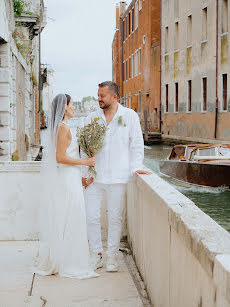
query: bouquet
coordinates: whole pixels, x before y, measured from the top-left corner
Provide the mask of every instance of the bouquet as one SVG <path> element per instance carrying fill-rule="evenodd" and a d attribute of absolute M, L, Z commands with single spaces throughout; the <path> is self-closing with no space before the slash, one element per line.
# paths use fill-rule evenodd
<path fill-rule="evenodd" d="M 99 118 L 95 118 L 91 120 L 91 123 L 82 128 L 78 128 L 77 131 L 78 141 L 80 145 L 81 150 L 89 157 L 93 157 L 102 147 L 104 143 L 104 139 L 106 134 L 106 127 L 104 124 L 100 124 L 97 122 L 101 119 Z M 88 170 L 88 178 L 92 177 L 95 178 L 97 174 L 95 168 L 96 167 L 90 166 Z"/>

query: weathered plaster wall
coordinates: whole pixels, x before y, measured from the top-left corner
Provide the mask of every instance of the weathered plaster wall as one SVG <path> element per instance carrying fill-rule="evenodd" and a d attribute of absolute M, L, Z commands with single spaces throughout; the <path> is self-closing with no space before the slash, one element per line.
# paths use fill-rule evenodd
<path fill-rule="evenodd" d="M 180 137 L 194 137 L 194 139 L 198 136 L 205 139 L 214 139 L 215 123 L 216 93 L 216 1 L 212 0 L 201 1 L 197 0 L 193 1 L 184 1 L 178 0 L 178 15 L 173 1 L 166 0 L 162 2 L 162 80 L 161 97 L 163 117 L 163 134 Z M 219 1 L 219 40 L 218 85 L 218 109 L 219 113 L 218 117 L 217 138 L 221 140 L 230 140 L 228 133 L 230 126 L 229 90 L 228 93 L 228 110 L 223 113 L 222 102 L 223 98 L 222 83 L 222 73 L 229 73 L 229 50 L 228 45 L 229 37 L 228 33 L 222 34 L 221 30 L 223 17 L 222 5 L 223 1 Z M 202 78 L 207 77 L 207 110 L 203 110 L 203 99 Z M 202 10 L 207 6 L 207 39 L 203 39 L 202 34 L 203 29 Z M 192 80 L 192 108 L 189 112 L 188 103 L 188 80 Z M 189 43 L 188 16 L 192 16 L 191 42 Z M 178 97 L 179 107 L 177 112 L 176 110 L 175 83 L 178 82 Z M 178 22 L 179 29 L 178 36 L 178 47 L 176 43 L 175 25 Z M 168 113 L 166 109 L 166 84 L 168 84 Z M 166 38 L 166 27 L 168 27 L 168 41 Z M 228 16 L 230 16 L 229 10 L 228 6 Z"/>

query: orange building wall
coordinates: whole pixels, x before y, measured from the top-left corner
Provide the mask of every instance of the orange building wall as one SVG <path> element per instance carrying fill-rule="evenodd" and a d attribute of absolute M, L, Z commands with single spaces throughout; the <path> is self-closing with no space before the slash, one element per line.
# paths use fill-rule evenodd
<path fill-rule="evenodd" d="M 147 110 L 148 123 L 149 131 L 157 131 L 160 127 L 160 0 L 146 0 L 142 2 L 142 9 L 138 13 L 138 28 L 132 32 L 124 42 L 122 42 L 122 25 L 123 19 L 128 17 L 129 12 L 134 7 L 136 1 L 132 1 L 118 22 L 118 17 L 117 20 L 117 28 L 119 25 L 119 31 L 115 32 L 113 44 L 113 80 L 119 85 L 120 89 L 121 98 L 131 95 L 131 108 L 136 110 L 139 114 L 143 126 L 144 124 L 144 109 Z M 126 64 L 124 68 L 124 72 L 122 72 L 122 63 L 128 59 L 139 48 L 141 48 L 141 68 L 140 74 L 122 82 L 122 73 L 125 73 Z M 141 110 L 138 106 L 138 92 L 141 91 Z M 125 106 L 130 106 L 126 102 Z M 143 39 L 145 36 L 145 42 Z"/>
<path fill-rule="evenodd" d="M 215 112 L 211 113 L 178 113 L 177 114 L 171 113 L 164 114 L 163 119 L 163 123 L 164 123 L 162 131 L 163 135 L 169 135 L 182 137 L 188 137 L 188 136 L 196 138 L 213 139 L 215 138 Z M 225 141 L 230 139 L 230 134 L 229 113 L 225 112 L 226 113 L 219 113 L 218 116 L 217 135 L 217 139 Z"/>

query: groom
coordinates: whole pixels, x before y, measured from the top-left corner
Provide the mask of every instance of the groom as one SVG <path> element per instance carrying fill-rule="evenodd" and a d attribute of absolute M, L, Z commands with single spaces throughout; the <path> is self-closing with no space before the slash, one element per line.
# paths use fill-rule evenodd
<path fill-rule="evenodd" d="M 100 106 L 100 110 L 90 113 L 85 122 L 86 125 L 91 122 L 91 119 L 100 118 L 98 123 L 102 123 L 107 126 L 107 130 L 103 147 L 96 156 L 96 166 L 97 176 L 94 182 L 83 177 L 82 181 L 85 188 L 85 195 L 88 235 L 90 246 L 93 253 L 93 258 L 94 270 L 103 266 L 102 256 L 103 246 L 102 248 L 100 217 L 100 210 L 103 197 L 106 193 L 108 212 L 108 239 L 107 256 L 106 271 L 113 272 L 118 271 L 118 265 L 116 255 L 119 249 L 122 223 L 122 215 L 126 185 L 132 178 L 134 174 L 151 174 L 142 169 L 144 154 L 143 138 L 138 115 L 132 110 L 124 107 L 118 103 L 119 95 L 119 89 L 115 82 L 107 81 L 99 84 L 98 95 L 98 101 Z M 87 169 L 82 171 L 86 175 Z"/>

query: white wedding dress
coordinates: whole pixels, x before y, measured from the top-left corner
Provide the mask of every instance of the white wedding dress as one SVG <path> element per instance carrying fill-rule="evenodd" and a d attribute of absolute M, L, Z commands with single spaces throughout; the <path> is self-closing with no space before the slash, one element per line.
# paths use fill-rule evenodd
<path fill-rule="evenodd" d="M 90 265 L 89 250 L 87 237 L 87 233 L 85 207 L 81 177 L 81 166 L 72 166 L 61 164 L 57 164 L 57 172 L 55 180 L 55 189 L 52 190 L 52 183 L 50 178 L 50 182 L 45 190 L 42 198 L 43 208 L 40 213 L 40 241 L 38 253 L 35 259 L 35 264 L 33 268 L 33 272 L 42 275 L 47 275 L 58 274 L 63 277 L 77 278 L 82 279 L 100 276 L 93 271 Z M 79 159 L 78 145 L 75 140 L 76 136 L 72 135 L 72 141 L 67 150 L 67 155 L 73 158 Z"/>

